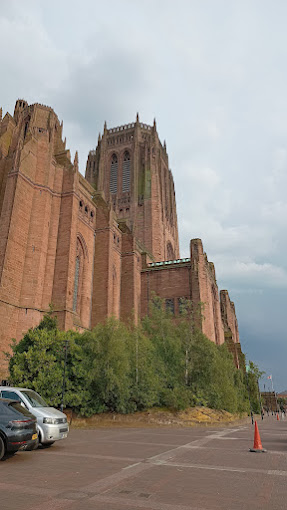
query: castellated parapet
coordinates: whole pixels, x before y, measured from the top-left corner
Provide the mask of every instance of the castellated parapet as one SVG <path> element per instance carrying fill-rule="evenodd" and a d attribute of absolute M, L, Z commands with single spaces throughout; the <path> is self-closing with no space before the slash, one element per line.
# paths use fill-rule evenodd
<path fill-rule="evenodd" d="M 63 125 L 51 107 L 35 103 L 30 106 L 24 99 L 18 99 L 13 115 L 0 116 L 0 351 L 8 351 L 13 336 L 18 341 L 29 328 L 37 326 L 51 303 L 61 329 L 91 329 L 111 315 L 126 322 L 132 318 L 135 322 L 148 313 L 150 301 L 154 292 L 164 300 L 167 308 L 178 316 L 183 298 L 191 300 L 195 307 L 201 306 L 202 316 L 198 325 L 210 340 L 219 345 L 226 341 L 232 346 L 235 361 L 238 367 L 239 338 L 235 309 L 226 291 L 222 291 L 220 304 L 214 265 L 208 261 L 200 239 L 193 239 L 190 244 L 190 257 L 180 260 L 174 182 L 168 163 L 166 144 L 161 144 L 157 133 L 155 120 L 152 126 L 140 123 L 138 115 L 135 123 L 109 129 L 105 126 L 95 151 L 89 153 L 86 170 L 86 179 L 79 173 L 77 152 L 73 160 L 63 138 Z M 0 376 L 6 376 L 7 364 L 0 355 Z"/>

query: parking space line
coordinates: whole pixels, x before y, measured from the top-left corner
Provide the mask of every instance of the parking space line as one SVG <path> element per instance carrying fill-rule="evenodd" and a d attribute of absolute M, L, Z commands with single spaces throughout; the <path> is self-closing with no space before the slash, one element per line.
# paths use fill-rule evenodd
<path fill-rule="evenodd" d="M 129 462 L 133 462 L 137 461 L 139 462 L 144 460 L 143 458 L 129 457 L 112 456 L 106 455 L 88 454 L 84 453 L 64 452 L 60 452 L 52 451 L 46 454 L 49 455 L 54 455 L 61 456 L 74 457 L 89 458 L 103 460 L 112 460 Z"/>
<path fill-rule="evenodd" d="M 238 467 L 238 468 L 226 466 L 206 465 L 202 464 L 182 463 L 172 462 L 168 462 L 159 460 L 157 461 L 152 461 L 151 463 L 156 466 L 178 467 L 183 468 L 200 469 L 220 471 L 226 471 L 244 473 L 256 473 L 265 475 L 282 476 L 287 476 L 287 471 L 279 470 L 268 470 L 252 468 L 242 468 Z"/>
<path fill-rule="evenodd" d="M 130 469 L 122 469 L 116 473 L 105 477 L 99 480 L 81 488 L 81 492 L 101 492 L 113 487 L 115 485 L 119 484 L 123 481 L 129 478 L 136 476 L 142 472 L 147 470 L 152 469 L 153 465 L 146 463 L 137 463 L 130 466 Z"/>
<path fill-rule="evenodd" d="M 243 427 L 240 429 L 235 429 L 221 430 L 216 433 L 210 434 L 204 437 L 179 446 L 175 448 L 154 456 L 148 458 L 147 461 L 152 461 L 157 459 L 160 460 L 166 460 L 170 459 L 172 455 L 179 451 L 179 450 L 192 447 L 200 447 L 215 439 L 222 437 L 230 433 L 243 429 Z"/>

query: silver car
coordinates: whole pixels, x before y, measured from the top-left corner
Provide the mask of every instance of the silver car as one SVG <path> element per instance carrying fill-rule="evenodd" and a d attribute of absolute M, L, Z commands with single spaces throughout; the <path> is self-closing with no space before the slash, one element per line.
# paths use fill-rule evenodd
<path fill-rule="evenodd" d="M 19 401 L 26 408 L 37 418 L 37 430 L 40 443 L 44 446 L 51 446 L 55 441 L 66 438 L 69 432 L 69 428 L 66 415 L 53 407 L 49 407 L 40 395 L 33 390 L 25 388 L 10 387 L 4 386 L 0 386 L 0 397 Z"/>

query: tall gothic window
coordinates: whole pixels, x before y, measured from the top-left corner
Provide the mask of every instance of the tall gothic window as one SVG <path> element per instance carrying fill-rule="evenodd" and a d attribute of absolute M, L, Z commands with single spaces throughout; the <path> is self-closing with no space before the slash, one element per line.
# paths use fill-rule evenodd
<path fill-rule="evenodd" d="M 111 193 L 115 193 L 117 192 L 117 188 L 118 170 L 118 159 L 115 153 L 114 155 L 113 153 L 111 161 L 110 178 L 110 191 Z"/>
<path fill-rule="evenodd" d="M 116 297 L 117 283 L 117 275 L 115 267 L 113 267 L 113 272 L 112 279 L 113 287 L 112 304 L 112 313 L 116 316 L 117 301 Z"/>
<path fill-rule="evenodd" d="M 122 187 L 122 191 L 125 192 L 130 190 L 130 153 L 127 151 L 126 150 L 124 154 L 123 167 Z"/>
<path fill-rule="evenodd" d="M 79 281 L 80 263 L 80 257 L 78 256 L 76 257 L 75 274 L 74 286 L 73 305 L 73 311 L 76 311 L 77 309 L 78 293 Z"/>

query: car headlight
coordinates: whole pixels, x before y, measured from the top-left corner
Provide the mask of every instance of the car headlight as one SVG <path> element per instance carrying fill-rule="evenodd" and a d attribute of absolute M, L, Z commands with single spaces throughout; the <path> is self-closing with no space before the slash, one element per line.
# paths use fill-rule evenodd
<path fill-rule="evenodd" d="M 56 418 L 43 418 L 43 423 L 48 424 L 58 424 L 58 419 Z"/>

